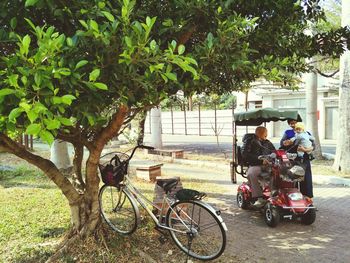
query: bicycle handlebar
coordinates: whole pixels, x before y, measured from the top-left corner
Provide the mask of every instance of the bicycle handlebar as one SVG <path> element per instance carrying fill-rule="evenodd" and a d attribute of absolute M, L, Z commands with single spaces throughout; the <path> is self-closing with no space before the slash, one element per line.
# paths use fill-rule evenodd
<path fill-rule="evenodd" d="M 129 162 L 133 156 L 137 148 L 151 149 L 149 150 L 155 149 L 155 148 L 151 146 L 141 145 L 137 145 L 132 151 L 132 152 L 127 160 L 127 162 Z"/>

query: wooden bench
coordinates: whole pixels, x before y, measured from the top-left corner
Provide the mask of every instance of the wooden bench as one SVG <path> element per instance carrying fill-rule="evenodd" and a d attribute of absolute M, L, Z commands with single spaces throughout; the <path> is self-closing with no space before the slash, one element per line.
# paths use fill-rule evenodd
<path fill-rule="evenodd" d="M 139 165 L 136 168 L 136 176 L 147 181 L 155 182 L 156 181 L 156 177 L 161 176 L 161 166 L 163 166 L 163 163 L 152 163 L 148 164 L 147 163 Z"/>
<path fill-rule="evenodd" d="M 182 159 L 184 156 L 183 150 L 182 149 L 178 149 L 174 150 L 175 149 L 170 150 L 164 149 L 149 149 L 148 152 L 148 154 L 151 154 L 165 156 L 178 159 Z"/>

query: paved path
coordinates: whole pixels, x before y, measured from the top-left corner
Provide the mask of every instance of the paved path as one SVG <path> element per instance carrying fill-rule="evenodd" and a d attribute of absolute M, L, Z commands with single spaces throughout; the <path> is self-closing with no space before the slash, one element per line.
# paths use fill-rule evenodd
<path fill-rule="evenodd" d="M 229 230 L 227 247 L 223 256 L 214 262 L 266 262 L 270 263 L 301 262 L 333 262 L 350 262 L 350 226 L 349 222 L 350 206 L 350 187 L 343 187 L 332 185 L 314 185 L 315 196 L 314 202 L 318 209 L 315 223 L 310 226 L 304 226 L 298 222 L 289 220 L 283 221 L 275 228 L 270 228 L 264 223 L 262 214 L 258 211 L 242 210 L 237 207 L 235 194 L 237 185 L 231 184 L 228 172 L 219 168 L 213 169 L 180 164 L 165 163 L 162 172 L 181 175 L 185 174 L 194 179 L 201 179 L 208 184 L 208 200 L 222 210 L 224 218 Z M 210 191 L 210 184 L 220 185 L 225 190 L 220 193 Z"/>

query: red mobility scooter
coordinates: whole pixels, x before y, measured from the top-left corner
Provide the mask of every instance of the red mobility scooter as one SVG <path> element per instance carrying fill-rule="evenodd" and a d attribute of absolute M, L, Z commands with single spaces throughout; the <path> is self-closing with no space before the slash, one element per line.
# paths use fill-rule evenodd
<path fill-rule="evenodd" d="M 289 153 L 284 150 L 277 150 L 268 155 L 262 155 L 258 159 L 267 159 L 270 164 L 266 170 L 260 174 L 259 182 L 263 190 L 263 194 L 266 201 L 263 211 L 265 221 L 268 226 L 273 227 L 277 226 L 281 219 L 286 218 L 292 219 L 296 218 L 300 218 L 302 223 L 306 225 L 312 224 L 316 218 L 316 210 L 311 199 L 303 195 L 300 191 L 300 182 L 304 179 L 305 171 L 303 167 L 302 160 L 296 162 L 297 154 L 293 153 Z M 301 122 L 301 118 L 297 111 L 281 111 L 269 108 L 265 108 L 234 114 L 234 121 L 233 125 L 234 131 L 234 154 L 231 169 L 232 182 L 236 184 L 236 173 L 247 179 L 246 172 L 249 165 L 242 160 L 241 147 L 237 145 L 236 133 L 237 131 L 237 126 L 258 126 L 264 123 L 272 121 L 285 121 L 292 118 Z M 254 203 L 252 196 L 251 188 L 248 182 L 244 182 L 237 188 L 237 203 L 239 208 L 246 209 L 254 209 Z M 246 134 L 243 138 L 243 140 L 250 136 L 255 136 L 252 134 Z"/>

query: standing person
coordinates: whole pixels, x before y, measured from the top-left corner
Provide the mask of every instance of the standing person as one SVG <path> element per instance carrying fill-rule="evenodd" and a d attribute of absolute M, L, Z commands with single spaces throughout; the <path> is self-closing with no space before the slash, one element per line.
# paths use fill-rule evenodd
<path fill-rule="evenodd" d="M 272 153 L 275 148 L 271 142 L 267 138 L 267 128 L 260 126 L 255 129 L 255 138 L 252 139 L 250 146 L 246 153 L 243 153 L 243 156 L 249 164 L 249 169 L 248 167 L 247 174 L 248 180 L 252 189 L 252 198 L 256 200 L 254 206 L 258 207 L 262 207 L 266 202 L 263 197 L 263 193 L 258 180 L 258 176 L 261 174 L 263 167 L 270 163 L 266 160 L 260 160 L 257 158 L 261 155 Z"/>
<path fill-rule="evenodd" d="M 294 152 L 294 153 L 298 152 L 303 153 L 303 155 L 301 159 L 304 165 L 305 169 L 305 175 L 304 179 L 305 180 L 300 183 L 300 190 L 302 194 L 310 198 L 313 198 L 313 190 L 312 175 L 310 158 L 310 154 L 314 148 L 313 141 L 311 147 L 305 147 L 301 145 L 299 146 L 292 141 L 291 138 L 295 137 L 296 132 L 295 129 L 297 122 L 296 120 L 288 120 L 288 124 L 292 128 L 285 131 L 281 140 L 280 143 L 282 149 L 288 150 L 288 152 Z M 312 135 L 308 132 L 310 136 Z"/>

